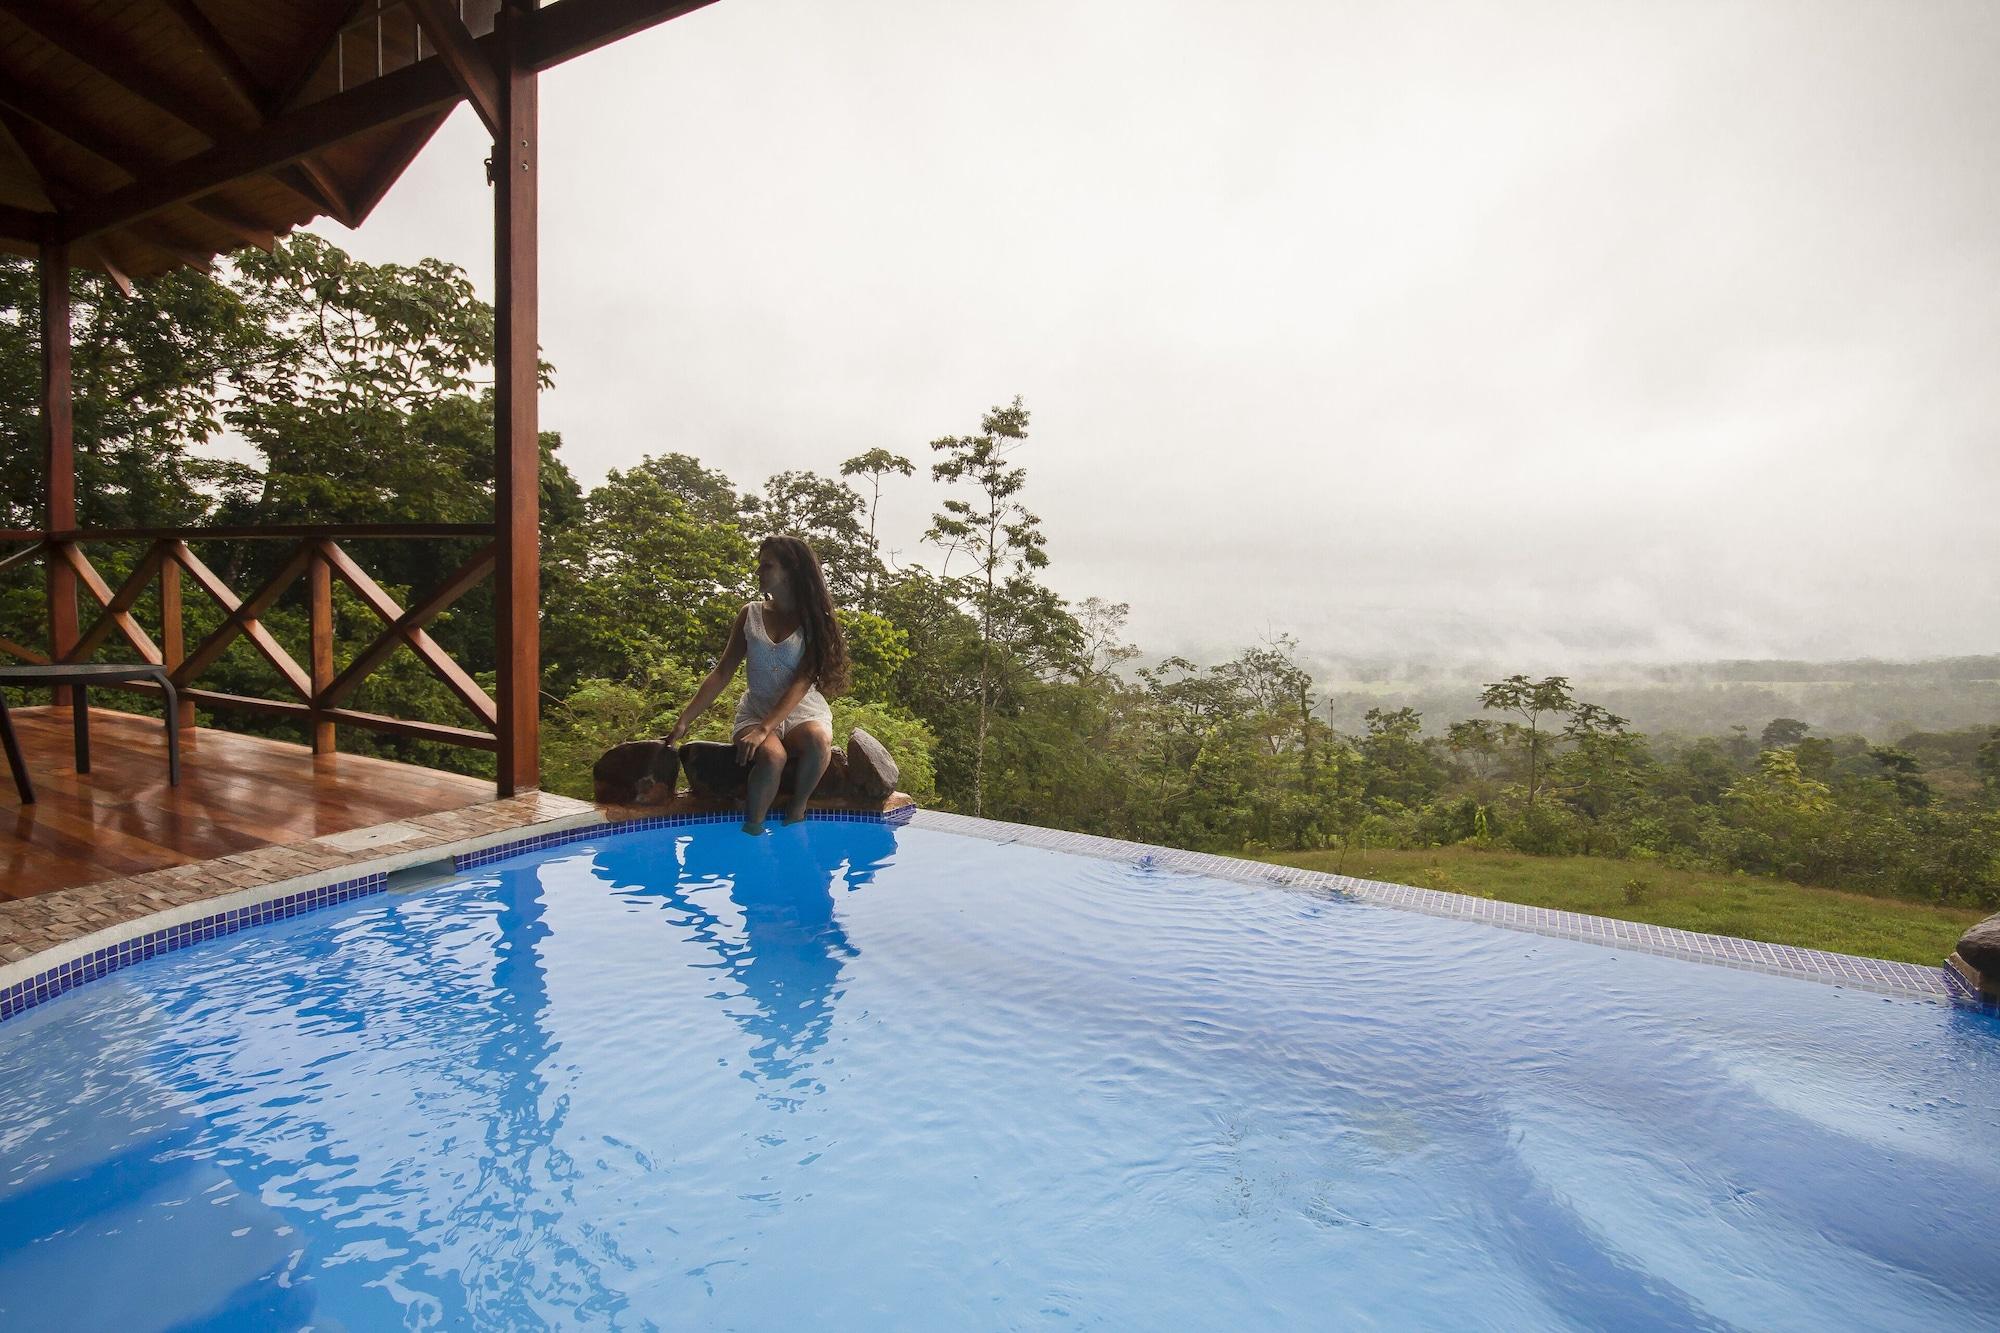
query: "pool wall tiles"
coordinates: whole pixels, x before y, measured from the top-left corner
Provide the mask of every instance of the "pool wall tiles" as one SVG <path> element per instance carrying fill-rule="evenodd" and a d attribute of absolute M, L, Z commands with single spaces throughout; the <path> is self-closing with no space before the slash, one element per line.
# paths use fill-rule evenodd
<path fill-rule="evenodd" d="M 456 869 L 466 870 L 515 856 L 602 837 L 681 826 L 737 822 L 740 816 L 732 813 L 717 813 L 643 817 L 575 827 L 503 843 L 454 858 Z M 917 809 L 915 805 L 907 805 L 885 813 L 844 811 L 811 811 L 808 817 L 814 821 L 883 823 L 895 827 L 909 824 Z"/>
<path fill-rule="evenodd" d="M 0 1022 L 33 1008 L 87 982 L 153 957 L 208 940 L 384 891 L 389 877 L 384 872 L 371 872 L 349 879 L 162 928 L 66 961 L 0 990 Z M 510 841 L 452 857 L 454 871 L 463 871 L 511 857 L 573 843 L 667 827 L 736 821 L 731 813 L 651 817 L 590 824 Z M 810 819 L 908 825 L 917 807 L 907 806 L 888 812 L 811 811 Z"/>
<path fill-rule="evenodd" d="M 162 928 L 72 959 L 0 990 L 0 1021 L 30 1009 L 88 981 L 161 954 L 171 952 L 205 940 L 234 934 L 250 927 L 295 916 L 384 890 L 386 875 L 373 873 Z"/>
<path fill-rule="evenodd" d="M 1351 899 L 1429 915 L 1476 921 L 1521 931 L 1857 988 L 1903 997 L 1939 1001 L 2000 1015 L 2000 1007 L 1983 1001 L 1950 969 L 1820 951 L 1537 907 L 1210 854 L 1169 849 L 1086 834 L 1063 832 L 928 810 L 914 816 L 919 827 L 1103 859 L 1125 861 L 1143 868 L 1171 869 L 1240 882 L 1270 883 L 1336 893 Z"/>

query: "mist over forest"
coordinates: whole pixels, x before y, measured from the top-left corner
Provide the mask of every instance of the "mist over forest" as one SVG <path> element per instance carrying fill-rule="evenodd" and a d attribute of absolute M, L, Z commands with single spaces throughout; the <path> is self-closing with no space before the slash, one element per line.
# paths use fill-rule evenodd
<path fill-rule="evenodd" d="M 1687 737 L 1724 734 L 1739 726 L 1754 734 L 1775 717 L 1793 717 L 1809 723 L 1818 735 L 1860 735 L 1872 742 L 1889 743 L 1916 731 L 1945 731 L 1987 724 L 2000 715 L 2000 655 L 1893 661 L 1867 659 L 1818 662 L 1779 659 L 1572 665 L 1560 660 L 1475 662 L 1316 656 L 1306 644 L 1298 656 L 1324 690 L 1324 715 L 1337 730 L 1360 731 L 1367 710 L 1413 708 L 1423 715 L 1426 734 L 1442 734 L 1451 721 L 1479 715 L 1479 693 L 1486 684 L 1511 674 L 1567 674 L 1577 693 L 1628 719 L 1633 729 L 1650 735 Z"/>

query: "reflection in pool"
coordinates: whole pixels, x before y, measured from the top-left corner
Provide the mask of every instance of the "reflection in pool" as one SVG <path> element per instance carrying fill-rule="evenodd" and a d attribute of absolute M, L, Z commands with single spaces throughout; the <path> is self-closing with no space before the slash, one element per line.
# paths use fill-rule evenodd
<path fill-rule="evenodd" d="M 739 988 L 741 1003 L 728 1004 L 727 1011 L 754 1040 L 748 1055 L 772 1085 L 791 1085 L 828 1036 L 844 963 L 857 952 L 837 920 L 834 895 L 866 886 L 894 852 L 896 831 L 887 825 L 855 822 L 838 839 L 798 836 L 799 830 L 779 830 L 761 838 L 680 837 L 675 840 L 675 871 L 669 883 L 656 864 L 641 863 L 638 874 L 663 881 L 655 886 L 621 883 L 619 874 L 635 868 L 601 864 L 594 873 L 629 901 L 656 901 L 690 937 L 715 952 L 716 964 Z"/>

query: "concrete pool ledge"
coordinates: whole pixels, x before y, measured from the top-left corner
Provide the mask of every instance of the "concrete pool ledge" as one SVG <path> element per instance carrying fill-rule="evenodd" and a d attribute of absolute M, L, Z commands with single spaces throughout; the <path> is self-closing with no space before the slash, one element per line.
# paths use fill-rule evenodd
<path fill-rule="evenodd" d="M 912 821 L 916 827 L 1160 869 L 1170 869 L 1238 882 L 1284 886 L 1337 894 L 1357 901 L 1439 917 L 1470 920 L 1507 929 L 1782 976 L 1999 1014 L 2000 1005 L 1989 1003 L 1951 969 L 1788 946 L 1525 905 L 1226 856 L 1178 850 L 1079 833 L 1071 833 L 923 809 Z"/>
<path fill-rule="evenodd" d="M 162 953 L 359 897 L 430 883 L 508 857 L 609 835 L 730 820 L 728 811 L 601 807 L 541 792 L 403 821 L 0 904 L 0 1021 L 24 1012 L 88 981 Z M 901 801 L 876 809 L 814 809 L 813 819 L 876 821 L 1231 881 L 1323 892 L 1379 906 L 1914 999 L 2000 1014 L 1951 970 L 1673 929 L 1241 859 L 921 809 L 898 793 Z"/>

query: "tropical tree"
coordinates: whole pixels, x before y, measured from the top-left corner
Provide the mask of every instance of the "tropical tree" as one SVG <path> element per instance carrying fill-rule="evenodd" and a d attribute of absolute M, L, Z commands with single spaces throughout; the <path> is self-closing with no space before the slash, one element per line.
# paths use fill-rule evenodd
<path fill-rule="evenodd" d="M 1974 766 L 1990 799 L 2000 800 L 2000 727 L 1995 727 L 1978 748 Z"/>
<path fill-rule="evenodd" d="M 911 476 L 915 470 L 912 460 L 878 446 L 841 463 L 840 473 L 845 477 L 865 476 L 870 480 L 871 490 L 867 505 L 868 522 L 867 539 L 871 559 L 863 592 L 863 609 L 874 612 L 875 580 L 877 569 L 883 564 L 877 533 L 877 516 L 883 478 L 892 474 Z"/>
<path fill-rule="evenodd" d="M 265 331 L 236 293 L 186 269 L 137 284 L 131 297 L 122 296 L 103 276 L 78 270 L 71 277 L 72 380 L 79 522 L 88 527 L 199 523 L 207 517 L 214 488 L 235 476 L 235 464 L 203 454 L 200 447 L 221 430 L 228 380 L 249 374 L 269 353 Z M 0 525 L 40 526 L 46 482 L 41 455 L 40 392 L 41 319 L 36 268 L 31 261 L 0 254 Z"/>
<path fill-rule="evenodd" d="M 1364 766 L 1364 794 L 1376 804 L 1412 809 L 1437 790 L 1442 776 L 1437 759 L 1422 738 L 1422 715 L 1414 708 L 1404 707 L 1393 710 L 1370 708 L 1364 718 L 1366 732 L 1357 744 Z"/>
<path fill-rule="evenodd" d="M 1455 759 L 1459 761 L 1476 781 L 1485 782 L 1488 778 L 1493 760 L 1500 750 L 1502 738 L 1498 727 L 1490 719 L 1466 719 L 1448 724 L 1444 740 L 1446 748 Z"/>
<path fill-rule="evenodd" d="M 865 503 L 846 483 L 802 469 L 778 473 L 767 480 L 761 505 L 750 526 L 755 537 L 789 534 L 805 539 L 821 561 L 828 584 L 837 601 L 850 605 L 866 605 L 864 599 L 875 572 L 875 554 L 859 520 Z"/>
<path fill-rule="evenodd" d="M 693 668 L 704 664 L 720 651 L 737 608 L 751 595 L 752 545 L 737 521 L 744 507 L 726 479 L 679 455 L 665 455 L 623 471 L 614 469 L 586 498 L 580 520 L 552 533 L 544 559 L 544 641 L 553 650 L 546 671 L 549 687 L 561 692 L 580 680 L 593 678 L 616 682 L 666 675 L 663 662 Z"/>
<path fill-rule="evenodd" d="M 1526 804 L 1532 808 L 1535 804 L 1542 778 L 1541 761 L 1547 740 L 1543 727 L 1544 719 L 1570 713 L 1576 705 L 1566 677 L 1551 676 L 1532 682 L 1524 675 L 1517 674 L 1485 686 L 1479 698 L 1483 708 L 1510 713 L 1522 719 L 1520 723 L 1510 722 L 1503 724 L 1503 734 L 1523 745 L 1527 759 Z"/>
<path fill-rule="evenodd" d="M 979 434 L 941 437 L 930 448 L 942 457 L 932 465 L 932 480 L 969 486 L 975 499 L 945 498 L 925 537 L 946 550 L 946 569 L 954 553 L 969 556 L 974 569 L 956 585 L 972 608 L 979 627 L 978 713 L 974 754 L 973 801 L 975 814 L 983 811 L 985 762 L 993 695 L 995 646 L 1010 612 L 1046 612 L 1048 603 L 1038 598 L 1031 572 L 1049 565 L 1039 519 L 1017 498 L 1026 484 L 1026 470 L 1006 460 L 1027 439 L 1029 414 L 1018 395 L 1010 406 L 993 408 L 983 416 Z"/>
<path fill-rule="evenodd" d="M 1806 738 L 1811 729 L 1809 724 L 1797 719 L 1779 716 L 1765 726 L 1760 737 L 1760 745 L 1767 750 L 1794 747 Z"/>

